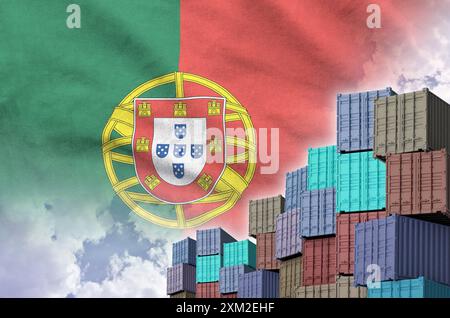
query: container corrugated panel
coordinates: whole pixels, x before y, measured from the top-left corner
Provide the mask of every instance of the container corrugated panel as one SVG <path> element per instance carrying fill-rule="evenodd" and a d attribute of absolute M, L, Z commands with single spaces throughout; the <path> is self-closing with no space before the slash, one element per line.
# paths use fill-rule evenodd
<path fill-rule="evenodd" d="M 367 271 L 369 265 L 379 265 L 380 281 L 417 278 L 421 276 L 438 283 L 450 285 L 450 227 L 403 216 L 393 215 L 387 218 L 355 224 L 355 280 L 357 285 L 366 285 L 367 277 L 372 274 Z"/>
<path fill-rule="evenodd" d="M 299 227 L 300 211 L 290 211 L 279 215 L 277 218 L 276 237 L 276 258 L 283 259 L 297 255 L 301 253 L 302 244 L 302 240 L 299 231 Z"/>
<path fill-rule="evenodd" d="M 303 241 L 304 243 L 302 258 L 303 264 L 302 285 L 305 286 L 313 285 L 330 284 L 336 282 L 336 237 L 326 237 L 324 238 L 307 239 Z"/>
<path fill-rule="evenodd" d="M 257 246 L 256 244 L 257 250 L 257 269 L 278 270 L 280 266 L 280 261 L 276 257 L 276 244 L 275 239 L 276 233 L 265 233 L 263 234 L 257 234 Z"/>
<path fill-rule="evenodd" d="M 301 285 L 302 264 L 302 260 L 300 256 L 293 258 L 288 260 L 282 261 L 280 265 L 279 278 L 279 292 L 280 298 L 295 298 L 295 294 L 297 287 Z"/>
<path fill-rule="evenodd" d="M 184 292 L 180 292 L 175 294 L 170 295 L 170 298 L 194 298 L 196 297 L 195 293 L 194 293 L 183 291 Z"/>
<path fill-rule="evenodd" d="M 375 121 L 374 156 L 384 159 L 389 154 L 445 149 L 450 149 L 450 106 L 444 101 L 432 93 L 427 88 L 423 90 L 389 97 L 383 97 L 378 99 L 375 104 Z"/>
<path fill-rule="evenodd" d="M 243 240 L 238 242 L 228 243 L 224 244 L 224 255 L 223 266 L 227 267 L 232 266 L 244 264 L 253 267 L 251 268 L 256 268 L 256 245 L 248 240 Z"/>
<path fill-rule="evenodd" d="M 267 198 L 256 200 L 251 200 L 249 203 L 249 236 L 256 237 L 257 234 L 275 232 L 276 228 L 276 217 L 280 214 L 284 212 L 284 206 L 285 200 L 283 196 L 279 195 L 279 196 Z"/>
<path fill-rule="evenodd" d="M 194 293 L 196 292 L 195 280 L 196 274 L 196 267 L 192 265 L 188 264 L 178 264 L 174 266 L 167 269 L 167 294 L 172 294 L 183 291 L 186 291 Z"/>
<path fill-rule="evenodd" d="M 371 220 L 385 218 L 389 216 L 389 213 L 385 211 L 375 211 L 373 212 L 345 213 L 337 214 L 336 223 L 337 264 L 337 274 L 353 274 L 354 270 L 354 257 L 355 225 L 358 223 L 366 222 Z"/>
<path fill-rule="evenodd" d="M 369 287 L 368 292 L 368 297 L 371 298 L 450 298 L 450 286 L 436 283 L 432 281 L 428 280 L 423 277 L 420 277 L 416 279 L 393 281 L 386 281 L 380 282 L 380 288 Z"/>
<path fill-rule="evenodd" d="M 300 235 L 309 238 L 330 235 L 334 235 L 336 231 L 335 227 L 336 213 L 336 192 L 335 188 L 329 188 L 327 189 L 315 190 L 302 193 L 301 208 Z"/>
<path fill-rule="evenodd" d="M 300 196 L 302 192 L 307 191 L 307 167 L 304 167 L 292 172 L 288 172 L 286 175 L 285 198 L 285 211 L 296 210 L 300 208 Z"/>
<path fill-rule="evenodd" d="M 264 270 L 259 270 L 241 275 L 239 277 L 238 298 L 278 298 L 279 282 L 279 274 L 275 272 Z"/>
<path fill-rule="evenodd" d="M 312 148 L 308 148 L 308 162 L 307 185 L 308 190 L 315 190 L 333 187 L 335 187 L 336 183 L 336 156 L 337 158 L 336 146 L 326 146 L 328 147 Z"/>
<path fill-rule="evenodd" d="M 214 282 L 219 281 L 219 277 L 220 269 L 222 266 L 222 255 L 218 254 L 217 255 L 203 256 L 197 256 L 196 277 L 196 283 L 210 282 Z"/>
<path fill-rule="evenodd" d="M 223 254 L 223 244 L 226 243 L 235 242 L 236 240 L 229 234 L 221 228 L 213 228 L 215 229 L 198 230 L 196 235 L 197 239 L 197 255 L 201 256 L 206 255 Z"/>
<path fill-rule="evenodd" d="M 172 266 L 185 263 L 186 264 L 196 265 L 196 241 L 188 237 L 186 239 L 173 243 L 172 254 Z"/>
<path fill-rule="evenodd" d="M 373 158 L 373 152 L 361 152 L 357 153 L 343 154 L 338 155 L 337 164 L 336 212 L 352 212 L 382 210 L 386 208 L 386 166 L 384 162 Z"/>
<path fill-rule="evenodd" d="M 347 94 L 337 94 L 337 151 L 341 153 L 346 152 L 351 152 L 373 150 L 374 112 L 374 100 L 380 97 L 391 96 L 397 94 L 389 87 L 386 89 Z"/>
<path fill-rule="evenodd" d="M 301 286 L 297 288 L 296 293 L 296 298 L 367 298 L 367 288 L 363 287 L 353 287 L 354 282 L 352 276 L 341 276 L 336 278 L 336 283 L 332 284 L 327 284 L 311 286 Z"/>
<path fill-rule="evenodd" d="M 219 283 L 217 282 L 210 282 L 208 283 L 198 283 L 196 287 L 197 292 L 196 293 L 196 298 L 221 298 L 221 296 L 219 290 Z"/>
<path fill-rule="evenodd" d="M 387 173 L 387 205 L 386 210 L 392 213 L 404 215 L 413 215 L 427 217 L 444 218 L 445 221 L 450 222 L 449 203 L 450 181 L 448 168 L 449 158 L 450 158 L 445 150 L 437 150 L 439 151 L 398 154 L 390 155 L 386 159 Z"/>
<path fill-rule="evenodd" d="M 246 265 L 236 265 L 238 266 L 222 267 L 220 270 L 220 275 L 219 286 L 221 294 L 232 293 L 237 292 L 238 288 L 238 283 L 239 275 L 253 271 L 254 269 Z"/>
<path fill-rule="evenodd" d="M 238 296 L 237 292 L 234 293 L 222 294 L 221 294 L 220 298 L 239 298 L 236 296 Z"/>

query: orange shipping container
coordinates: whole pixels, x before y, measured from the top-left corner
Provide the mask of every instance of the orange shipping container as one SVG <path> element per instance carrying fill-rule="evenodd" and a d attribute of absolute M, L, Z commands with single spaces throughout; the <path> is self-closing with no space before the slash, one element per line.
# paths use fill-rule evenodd
<path fill-rule="evenodd" d="M 221 298 L 220 295 L 221 297 L 219 290 L 219 283 L 217 282 L 212 282 L 208 283 L 198 283 L 196 286 L 196 298 Z"/>
<path fill-rule="evenodd" d="M 257 269 L 278 270 L 280 267 L 280 261 L 276 259 L 275 250 L 275 233 L 266 233 L 262 234 L 256 234 L 257 240 Z"/>
<path fill-rule="evenodd" d="M 336 283 L 336 237 L 323 237 L 325 238 L 308 239 L 304 240 L 303 254 L 302 256 L 303 264 L 302 285 L 306 286 L 328 284 Z"/>

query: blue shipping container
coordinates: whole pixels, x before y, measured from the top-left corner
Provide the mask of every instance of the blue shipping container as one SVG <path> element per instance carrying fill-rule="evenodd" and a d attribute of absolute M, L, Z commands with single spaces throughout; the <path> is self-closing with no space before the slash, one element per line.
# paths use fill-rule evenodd
<path fill-rule="evenodd" d="M 278 214 L 276 225 L 276 243 L 276 258 L 280 259 L 284 259 L 290 257 L 300 254 L 302 250 L 302 240 L 299 232 L 300 222 L 299 224 L 300 216 L 300 211 L 292 210 L 279 215 Z"/>
<path fill-rule="evenodd" d="M 229 293 L 234 293 L 238 291 L 239 275 L 254 271 L 254 269 L 246 265 L 238 265 L 236 266 L 224 267 L 220 269 L 220 274 L 219 285 L 220 293 L 224 294 Z"/>
<path fill-rule="evenodd" d="M 256 245 L 248 240 L 244 240 L 231 243 L 225 243 L 224 246 L 223 262 L 223 266 L 227 267 L 232 266 L 244 264 L 256 268 Z"/>
<path fill-rule="evenodd" d="M 196 282 L 198 283 L 215 282 L 219 282 L 219 277 L 220 269 L 223 264 L 222 254 L 217 254 L 215 255 L 201 256 L 197 256 L 196 277 Z"/>
<path fill-rule="evenodd" d="M 368 287 L 368 297 L 371 298 L 450 298 L 450 287 L 445 285 L 428 280 L 423 277 L 416 278 L 418 279 L 413 279 L 394 281 L 384 281 L 380 283 L 380 288 L 376 288 Z"/>
<path fill-rule="evenodd" d="M 345 154 L 339 154 L 337 157 L 337 166 L 336 209 L 337 213 L 348 212 L 356 212 L 382 210 L 386 208 L 386 164 L 380 160 L 374 159 L 372 150 L 369 152 L 364 152 Z"/>
<path fill-rule="evenodd" d="M 213 228 L 215 229 L 197 230 L 196 234 L 197 242 L 197 255 L 202 256 L 206 255 L 223 254 L 223 244 L 226 243 L 235 242 L 236 240 L 230 235 L 221 228 Z"/>
<path fill-rule="evenodd" d="M 332 235 L 336 233 L 336 206 L 335 208 L 336 200 L 336 193 L 335 188 L 330 188 L 326 189 L 316 190 L 304 192 L 301 199 L 301 210 L 300 217 L 301 217 L 299 230 L 301 236 L 309 238 L 321 236 Z"/>
<path fill-rule="evenodd" d="M 285 201 L 285 211 L 296 210 L 300 209 L 300 197 L 302 192 L 307 191 L 307 166 L 292 172 L 288 172 L 286 175 Z"/>
<path fill-rule="evenodd" d="M 410 279 L 422 276 L 426 279 L 450 286 L 450 227 L 404 216 L 394 215 L 387 218 L 374 220 L 362 223 L 357 223 L 355 227 L 355 260 L 354 271 L 356 285 L 366 286 L 368 276 L 375 270 L 380 272 L 380 281 Z"/>
<path fill-rule="evenodd" d="M 196 241 L 188 237 L 187 238 L 177 242 L 173 243 L 172 248 L 172 266 L 179 264 L 187 264 L 196 265 Z"/>
<path fill-rule="evenodd" d="M 315 190 L 333 187 L 335 187 L 336 181 L 336 159 L 337 157 L 336 146 L 326 146 L 328 147 L 312 148 L 308 148 L 308 162 L 307 185 L 308 190 Z"/>
<path fill-rule="evenodd" d="M 174 266 L 167 269 L 167 295 L 173 294 L 184 291 L 195 293 L 196 291 L 196 270 L 195 266 L 188 264 L 178 264 Z"/>
<path fill-rule="evenodd" d="M 373 150 L 374 132 L 374 101 L 379 97 L 391 96 L 396 94 L 389 86 L 387 89 L 348 94 L 337 94 L 337 151 L 341 153 L 344 152 L 349 152 Z"/>
<path fill-rule="evenodd" d="M 239 275 L 238 294 L 238 298 L 279 298 L 279 273 L 266 270 L 259 270 L 257 271 L 251 272 Z"/>

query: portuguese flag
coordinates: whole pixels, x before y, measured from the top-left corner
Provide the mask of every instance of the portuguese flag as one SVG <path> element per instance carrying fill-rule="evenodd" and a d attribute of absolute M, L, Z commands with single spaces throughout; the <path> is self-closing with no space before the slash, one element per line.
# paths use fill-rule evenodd
<path fill-rule="evenodd" d="M 31 215 L 34 208 L 55 204 L 77 222 L 77 209 L 92 210 L 93 214 L 109 209 L 126 216 L 132 211 L 158 226 L 176 229 L 221 226 L 238 236 L 246 236 L 248 200 L 284 194 L 285 174 L 306 164 L 306 148 L 335 144 L 335 94 L 341 91 L 353 90 L 366 75 L 365 65 L 378 53 L 376 44 L 409 31 L 401 26 L 405 16 L 413 20 L 417 13 L 415 0 L 403 5 L 389 1 L 378 1 L 383 9 L 383 28 L 373 31 L 366 26 L 368 0 L 319 1 L 313 0 L 291 1 L 132 0 L 20 1 L 0 1 L 0 133 L 2 145 L 0 171 L 0 205 L 2 209 L 14 209 Z M 232 172 L 242 177 L 235 179 L 204 204 L 180 206 L 155 202 L 133 180 L 134 166 L 130 143 L 131 130 L 124 118 L 130 114 L 133 98 L 172 98 L 212 94 L 199 89 L 208 86 L 216 89 L 217 96 L 226 96 L 230 107 L 229 124 L 238 126 L 247 120 L 255 130 L 254 138 L 230 144 L 244 149 L 237 158 Z M 211 216 L 189 223 L 204 212 L 221 206 L 226 202 L 230 205 Z M 256 149 L 257 163 L 248 169 L 248 155 Z M 79 8 L 79 26 L 75 22 L 74 12 L 69 6 L 73 1 Z M 106 130 L 112 118 L 117 129 Z M 147 83 L 146 90 L 137 94 L 136 89 Z"/>

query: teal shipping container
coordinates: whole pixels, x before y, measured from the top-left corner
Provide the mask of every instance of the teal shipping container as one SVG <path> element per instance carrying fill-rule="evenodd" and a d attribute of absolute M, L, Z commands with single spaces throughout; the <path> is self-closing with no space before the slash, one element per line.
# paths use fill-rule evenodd
<path fill-rule="evenodd" d="M 248 240 L 244 240 L 236 242 L 230 243 L 225 243 L 224 245 L 223 266 L 226 267 L 240 265 L 247 265 L 253 268 L 256 268 L 256 245 Z"/>
<path fill-rule="evenodd" d="M 336 146 L 326 146 L 328 147 L 312 148 L 308 148 L 308 163 L 307 184 L 308 191 L 335 187 L 336 183 L 336 167 L 337 151 Z"/>
<path fill-rule="evenodd" d="M 386 166 L 384 162 L 373 158 L 373 151 L 368 152 L 363 152 L 344 154 L 339 154 L 337 157 L 336 204 L 336 210 L 338 213 L 347 212 L 356 212 L 382 210 L 386 208 Z"/>
<path fill-rule="evenodd" d="M 217 255 L 203 256 L 197 256 L 196 263 L 196 282 L 199 283 L 211 282 L 215 282 L 219 281 L 220 273 L 220 269 L 222 266 L 222 255 L 216 254 Z"/>
<path fill-rule="evenodd" d="M 392 281 L 384 281 L 379 284 L 381 284 L 380 288 L 368 288 L 368 298 L 450 298 L 450 287 L 445 285 L 428 280 L 423 277 L 415 279 Z"/>

